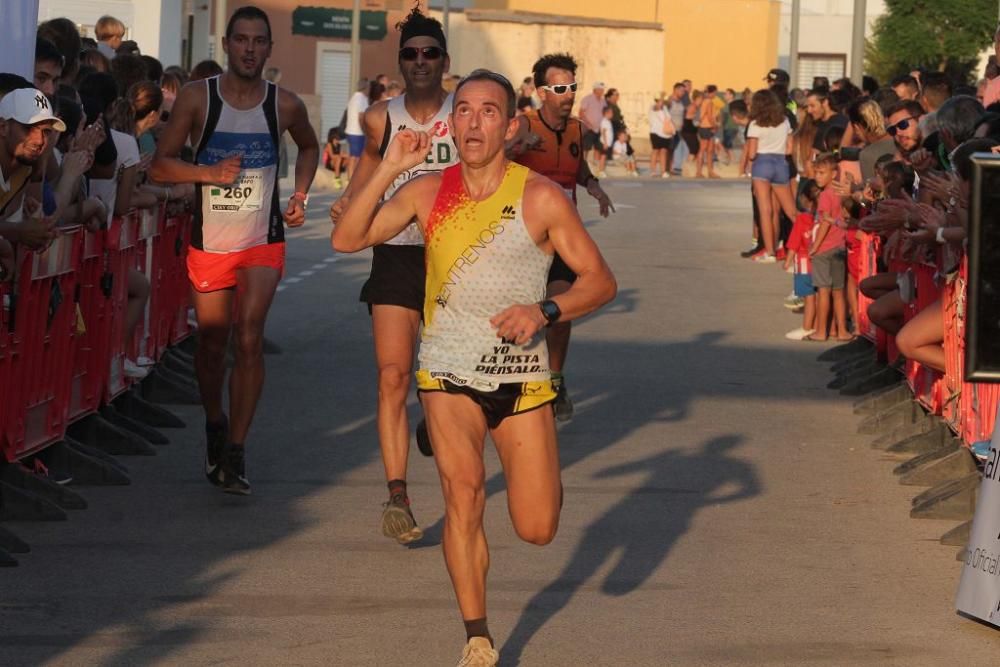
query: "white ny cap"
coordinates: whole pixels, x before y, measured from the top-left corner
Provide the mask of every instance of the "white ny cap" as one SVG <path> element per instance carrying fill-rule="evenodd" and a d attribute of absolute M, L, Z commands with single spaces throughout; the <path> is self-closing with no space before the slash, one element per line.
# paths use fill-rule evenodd
<path fill-rule="evenodd" d="M 24 88 L 9 92 L 0 101 L 0 119 L 12 119 L 24 125 L 33 125 L 51 120 L 53 129 L 63 133 L 66 129 L 65 123 L 53 114 L 48 98 L 39 90 L 31 88 Z"/>
<path fill-rule="evenodd" d="M 603 89 L 605 88 L 605 84 L 604 83 L 599 81 L 600 82 L 595 82 L 592 87 L 595 90 L 599 89 Z"/>

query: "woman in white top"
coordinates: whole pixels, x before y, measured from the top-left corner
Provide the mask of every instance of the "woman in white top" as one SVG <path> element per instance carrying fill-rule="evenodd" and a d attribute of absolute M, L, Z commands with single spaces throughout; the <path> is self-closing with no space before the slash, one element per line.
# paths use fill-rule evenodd
<path fill-rule="evenodd" d="M 650 129 L 650 138 L 652 150 L 650 161 L 650 170 L 653 177 L 669 178 L 670 150 L 676 130 L 662 99 L 657 97 L 648 113 L 648 118 Z"/>
<path fill-rule="evenodd" d="M 793 141 L 790 124 L 779 99 L 771 90 L 764 89 L 757 92 L 752 96 L 746 149 L 748 158 L 752 163 L 753 192 L 758 206 L 761 232 L 764 250 L 753 257 L 756 262 L 775 263 L 775 248 L 779 225 L 778 211 L 772 204 L 772 191 L 782 211 L 793 221 L 796 216 L 794 201 L 789 184 L 790 178 L 787 156 L 791 154 Z"/>

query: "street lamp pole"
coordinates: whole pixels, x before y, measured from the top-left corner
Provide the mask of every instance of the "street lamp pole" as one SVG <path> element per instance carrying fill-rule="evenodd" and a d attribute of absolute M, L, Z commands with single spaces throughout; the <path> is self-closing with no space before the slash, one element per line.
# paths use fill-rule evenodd
<path fill-rule="evenodd" d="M 860 87 L 862 83 L 864 68 L 865 33 L 867 20 L 866 19 L 866 0 L 855 0 L 854 5 L 854 14 L 851 58 L 851 68 L 850 77 L 853 83 Z"/>
<path fill-rule="evenodd" d="M 446 41 L 449 36 L 449 24 L 450 4 L 450 0 L 444 0 L 443 5 L 442 16 L 443 30 Z"/>
<path fill-rule="evenodd" d="M 360 79 L 360 0 L 354 0 L 353 5 L 351 29 L 351 54 L 350 77 L 351 94 L 355 91 Z"/>
<path fill-rule="evenodd" d="M 801 0 L 792 0 L 790 34 L 789 63 L 790 87 L 794 88 L 798 87 L 799 61 L 799 42 L 800 26 Z"/>

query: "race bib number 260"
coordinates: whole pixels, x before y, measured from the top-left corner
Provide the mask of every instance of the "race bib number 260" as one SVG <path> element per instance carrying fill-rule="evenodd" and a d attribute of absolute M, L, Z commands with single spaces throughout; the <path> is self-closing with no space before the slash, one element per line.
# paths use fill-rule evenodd
<path fill-rule="evenodd" d="M 215 212 L 243 212 L 260 211 L 262 202 L 262 181 L 261 174 L 244 172 L 236 182 L 230 186 L 212 186 L 209 191 L 210 211 Z"/>

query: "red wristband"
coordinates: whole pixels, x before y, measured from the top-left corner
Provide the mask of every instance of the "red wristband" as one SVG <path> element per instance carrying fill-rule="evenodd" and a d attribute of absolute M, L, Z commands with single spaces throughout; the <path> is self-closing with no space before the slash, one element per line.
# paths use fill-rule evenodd
<path fill-rule="evenodd" d="M 304 202 L 308 202 L 308 194 L 301 192 L 296 192 L 290 197 L 293 199 L 297 199 Z"/>

